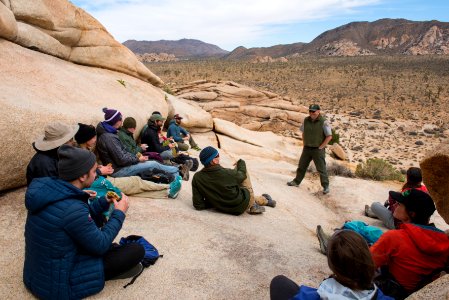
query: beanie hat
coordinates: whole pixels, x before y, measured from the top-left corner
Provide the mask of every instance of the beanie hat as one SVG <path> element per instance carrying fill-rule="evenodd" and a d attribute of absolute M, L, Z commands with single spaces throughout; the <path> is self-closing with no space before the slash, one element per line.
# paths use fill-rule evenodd
<path fill-rule="evenodd" d="M 88 125 L 80 123 L 78 123 L 79 127 L 79 129 L 77 133 L 75 135 L 75 139 L 78 144 L 83 144 L 90 140 L 91 139 L 96 136 L 96 130 L 94 126 L 92 125 Z"/>
<path fill-rule="evenodd" d="M 124 121 L 122 126 L 126 129 L 132 128 L 136 128 L 136 120 L 132 117 L 126 117 Z"/>
<path fill-rule="evenodd" d="M 217 149 L 213 148 L 215 147 L 207 146 L 200 152 L 199 156 L 201 163 L 205 166 L 209 165 L 212 160 L 219 154 Z"/>
<path fill-rule="evenodd" d="M 58 156 L 59 160 L 58 162 L 59 178 L 65 181 L 72 181 L 76 179 L 89 172 L 96 162 L 96 158 L 94 154 L 89 151 L 84 149 L 78 148 L 68 145 L 62 145 L 58 151 Z"/>
<path fill-rule="evenodd" d="M 113 109 L 103 108 L 105 122 L 113 126 L 115 124 L 122 119 L 122 114 L 118 111 Z"/>

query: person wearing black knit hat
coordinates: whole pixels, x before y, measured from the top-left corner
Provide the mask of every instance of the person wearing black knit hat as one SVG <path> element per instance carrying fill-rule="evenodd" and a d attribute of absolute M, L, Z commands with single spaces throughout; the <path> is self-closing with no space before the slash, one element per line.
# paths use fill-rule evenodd
<path fill-rule="evenodd" d="M 92 125 L 87 125 L 82 123 L 78 123 L 79 127 L 78 131 L 75 135 L 75 140 L 80 147 L 83 148 L 90 150 L 93 150 L 95 146 L 96 142 L 96 130 L 94 126 Z"/>
<path fill-rule="evenodd" d="M 28 211 L 25 227 L 25 257 L 23 279 L 25 285 L 37 298 L 50 299 L 62 298 L 73 299 L 82 299 L 99 292 L 104 288 L 105 280 L 116 278 L 133 277 L 142 271 L 141 261 L 146 253 L 142 245 L 134 244 L 113 247 L 112 244 L 123 224 L 129 204 L 127 196 L 122 193 L 120 201 L 113 197 L 107 198 L 103 197 L 90 201 L 90 195 L 82 189 L 89 188 L 96 176 L 97 163 L 93 152 L 63 144 L 58 151 L 59 178 L 53 177 L 35 178 L 27 189 L 25 204 Z M 114 209 L 110 214 L 108 221 L 99 228 L 97 221 L 109 207 L 114 202 Z"/>
<path fill-rule="evenodd" d="M 237 160 L 235 169 L 229 169 L 223 168 L 220 164 L 220 158 L 218 150 L 213 147 L 209 146 L 201 150 L 199 157 L 201 162 L 205 167 L 195 174 L 192 181 L 192 201 L 195 209 L 200 210 L 213 207 L 222 212 L 235 215 L 239 215 L 246 211 L 250 214 L 262 214 L 265 210 L 264 206 L 276 207 L 276 201 L 272 199 L 270 195 L 264 194 L 261 196 L 255 196 L 252 187 L 250 179 L 246 167 L 246 163 L 241 159 Z"/>

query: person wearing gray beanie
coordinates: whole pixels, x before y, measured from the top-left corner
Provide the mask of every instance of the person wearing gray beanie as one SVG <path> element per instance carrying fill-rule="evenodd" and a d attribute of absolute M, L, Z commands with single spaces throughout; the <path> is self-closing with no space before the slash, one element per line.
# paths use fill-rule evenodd
<path fill-rule="evenodd" d="M 220 158 L 219 151 L 211 146 L 209 146 L 200 151 L 199 157 L 201 162 L 205 167 L 195 174 L 192 181 L 192 198 L 193 206 L 198 210 L 202 210 L 212 207 L 222 212 L 235 215 L 240 215 L 246 211 L 250 214 L 262 214 L 265 210 L 264 206 L 276 207 L 276 201 L 267 194 L 262 194 L 262 196 L 255 196 L 253 190 L 251 182 L 246 167 L 246 163 L 241 159 L 237 160 L 235 169 L 229 169 L 223 168 L 220 164 Z"/>
<path fill-rule="evenodd" d="M 25 257 L 23 271 L 23 282 L 30 292 L 39 299 L 82 299 L 99 292 L 104 288 L 106 280 L 117 278 L 129 278 L 141 273 L 143 269 L 141 262 L 145 254 L 145 250 L 141 244 L 112 245 L 122 227 L 129 206 L 128 197 L 122 193 L 120 197 L 108 196 L 95 197 L 92 191 L 87 191 L 96 177 L 96 165 L 95 155 L 88 150 L 62 145 L 59 149 L 59 177 L 46 177 L 34 178 L 28 187 L 25 198 L 25 206 L 28 212 L 25 227 Z M 113 202 L 113 210 L 109 212 L 109 217 L 106 221 L 103 214 L 108 211 Z"/>
<path fill-rule="evenodd" d="M 64 145 L 59 148 L 58 153 L 59 162 L 58 160 L 59 179 L 70 182 L 88 173 L 96 164 L 96 159 L 95 154 L 87 150 L 67 145 Z"/>

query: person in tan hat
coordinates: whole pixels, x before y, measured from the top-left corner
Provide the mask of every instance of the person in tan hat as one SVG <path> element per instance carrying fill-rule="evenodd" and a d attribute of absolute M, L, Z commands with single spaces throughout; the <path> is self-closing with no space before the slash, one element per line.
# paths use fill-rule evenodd
<path fill-rule="evenodd" d="M 44 135 L 40 136 L 32 145 L 36 152 L 27 167 L 26 173 L 27 185 L 29 185 L 34 178 L 45 177 L 54 177 L 58 176 L 58 159 L 57 152 L 60 146 L 64 144 L 73 145 L 73 139 L 79 128 L 79 125 L 70 125 L 57 121 L 47 125 L 44 129 Z"/>

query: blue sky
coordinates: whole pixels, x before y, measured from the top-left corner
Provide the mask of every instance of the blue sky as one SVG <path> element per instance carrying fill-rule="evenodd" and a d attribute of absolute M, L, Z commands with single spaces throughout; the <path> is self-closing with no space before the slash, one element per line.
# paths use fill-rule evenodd
<path fill-rule="evenodd" d="M 267 47 L 278 44 L 286 44 L 298 42 L 309 42 L 324 31 L 355 21 L 373 21 L 383 18 L 403 18 L 417 21 L 436 20 L 449 22 L 449 1 L 445 0 L 428 1 L 406 0 L 264 0 L 158 0 L 72 0 L 71 2 L 85 10 L 101 22 L 118 41 L 123 42 L 129 39 L 154 41 L 159 40 L 177 40 L 183 38 L 192 38 L 216 45 L 230 51 L 239 46 L 252 47 Z"/>

